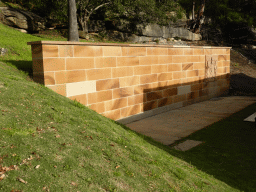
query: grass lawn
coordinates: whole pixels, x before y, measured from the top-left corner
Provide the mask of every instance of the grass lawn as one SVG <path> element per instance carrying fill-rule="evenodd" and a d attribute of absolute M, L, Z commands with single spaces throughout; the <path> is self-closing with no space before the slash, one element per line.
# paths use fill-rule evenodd
<path fill-rule="evenodd" d="M 31 55 L 30 46 L 26 45 L 27 41 L 50 40 L 18 32 L 0 24 L 0 41 L 0 45 L 10 50 L 8 55 L 1 58 L 0 67 L 0 191 L 113 191 L 233 191 L 256 191 L 255 178 L 255 131 L 252 124 L 243 122 L 243 118 L 248 116 L 254 110 L 256 105 L 251 106 L 240 112 L 226 119 L 193 134 L 186 138 L 204 141 L 204 144 L 185 152 L 177 151 L 154 141 L 150 138 L 134 132 L 125 126 L 104 117 L 77 102 L 70 100 L 31 80 L 28 75 L 31 71 Z"/>
<path fill-rule="evenodd" d="M 202 141 L 205 143 L 186 152 L 181 152 L 176 156 L 181 158 L 195 166 L 199 169 L 209 174 L 231 186 L 242 191 L 256 191 L 256 166 L 255 162 L 256 156 L 256 128 L 254 122 L 248 122 L 242 121 L 247 117 L 256 112 L 256 103 L 252 105 L 231 116 L 192 134 L 186 138 L 183 139 L 183 141 L 188 139 Z"/>

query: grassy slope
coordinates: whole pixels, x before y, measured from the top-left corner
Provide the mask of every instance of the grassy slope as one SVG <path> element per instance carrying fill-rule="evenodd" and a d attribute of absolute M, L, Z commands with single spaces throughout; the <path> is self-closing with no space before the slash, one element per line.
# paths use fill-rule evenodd
<path fill-rule="evenodd" d="M 2 59 L 6 63 L 0 63 L 0 170 L 6 176 L 0 182 L 0 191 L 22 190 L 27 191 L 106 191 L 239 191 L 235 185 L 231 181 L 232 187 L 205 172 L 213 173 L 208 169 L 204 172 L 199 170 L 206 167 L 215 167 L 215 162 L 204 161 L 202 151 L 198 154 L 178 152 L 156 142 L 147 137 L 140 135 L 117 123 L 104 117 L 89 109 L 29 80 L 27 74 L 14 68 L 13 65 L 23 68 L 22 64 L 27 64 L 24 71 L 29 71 L 31 64 L 31 54 L 30 49 L 25 42 L 39 40 L 41 39 L 12 30 L 0 24 L 0 36 L 5 35 L 5 38 L 0 38 L 0 45 L 4 45 L 11 49 L 13 54 Z M 187 162 L 180 158 L 187 158 Z M 34 168 L 39 164 L 40 168 Z M 225 168 L 222 172 L 225 176 Z M 199 161 L 195 160 L 198 155 Z M 188 162 L 193 162 L 194 166 Z M 12 37 L 16 40 L 11 41 Z"/>

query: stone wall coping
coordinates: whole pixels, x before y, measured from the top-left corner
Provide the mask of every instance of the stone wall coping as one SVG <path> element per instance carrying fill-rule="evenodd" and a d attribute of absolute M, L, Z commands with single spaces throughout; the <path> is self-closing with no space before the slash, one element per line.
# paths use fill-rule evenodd
<path fill-rule="evenodd" d="M 28 45 L 33 45 L 37 44 L 46 45 L 76 45 L 95 46 L 111 46 L 130 47 L 153 47 L 172 48 L 194 48 L 211 49 L 230 49 L 233 47 L 227 47 L 209 46 L 193 46 L 175 45 L 161 45 L 143 44 L 130 44 L 112 43 L 99 43 L 81 42 L 63 41 L 34 41 L 32 42 L 27 42 Z"/>

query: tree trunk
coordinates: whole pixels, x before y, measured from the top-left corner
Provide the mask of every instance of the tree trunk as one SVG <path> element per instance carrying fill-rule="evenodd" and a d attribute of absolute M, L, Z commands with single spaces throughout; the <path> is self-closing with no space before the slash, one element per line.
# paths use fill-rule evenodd
<path fill-rule="evenodd" d="M 193 2 L 192 17 L 192 20 L 196 19 L 195 18 L 194 9 L 195 11 L 195 2 Z"/>
<path fill-rule="evenodd" d="M 87 16 L 79 16 L 79 21 L 81 28 L 82 26 L 82 30 L 86 35 L 88 32 L 88 25 L 89 17 Z"/>
<path fill-rule="evenodd" d="M 78 9 L 78 17 L 79 25 L 82 29 L 85 34 L 88 33 L 88 22 L 90 18 L 90 17 L 93 13 L 94 12 L 101 8 L 102 7 L 107 5 L 111 3 L 110 2 L 104 3 L 99 5 L 95 7 L 90 10 L 89 10 L 85 7 L 84 7 L 82 3 L 80 2 L 82 4 L 78 4 L 80 5 Z"/>
<path fill-rule="evenodd" d="M 201 0 L 201 5 L 199 10 L 198 11 L 196 19 L 195 17 L 194 19 L 191 26 L 192 32 L 196 33 L 200 33 L 201 28 L 203 23 L 204 23 L 204 17 L 203 13 L 204 15 L 205 4 L 205 0 Z"/>
<path fill-rule="evenodd" d="M 77 24 L 76 8 L 76 4 L 75 0 L 70 0 L 68 1 L 69 19 L 69 26 L 68 41 L 79 41 L 78 27 Z"/>

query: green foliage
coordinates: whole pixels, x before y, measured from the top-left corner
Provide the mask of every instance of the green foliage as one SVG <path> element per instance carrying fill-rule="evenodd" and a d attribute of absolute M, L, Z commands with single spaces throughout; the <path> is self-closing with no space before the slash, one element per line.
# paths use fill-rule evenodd
<path fill-rule="evenodd" d="M 101 15 L 102 19 L 114 22 L 124 19 L 128 21 L 133 23 L 133 25 L 140 24 L 153 23 L 157 23 L 162 25 L 166 25 L 171 21 L 176 22 L 177 20 L 182 18 L 185 12 L 180 6 L 180 5 L 173 0 L 170 1 L 164 0 L 112 0 L 114 1 L 109 0 L 76 0 L 77 6 L 77 11 L 78 21 L 80 28 L 87 32 L 89 19 L 92 17 L 98 17 L 98 15 Z M 67 0 L 3 0 L 3 2 L 10 4 L 8 5 L 16 6 L 12 3 L 16 3 L 19 6 L 36 13 L 45 18 L 49 21 L 53 21 L 56 23 L 68 23 L 68 18 L 67 14 L 68 8 L 67 6 L 68 2 Z M 170 14 L 172 12 L 175 14 Z"/>
<path fill-rule="evenodd" d="M 221 25 L 225 25 L 228 23 L 246 23 L 251 26 L 252 25 L 256 25 L 256 16 L 255 18 L 256 10 L 256 1 L 254 0 L 249 0 L 245 1 L 241 0 L 206 0 L 205 3 L 205 16 L 207 16 L 211 18 L 217 23 Z M 185 9 L 187 13 L 191 13 L 192 11 L 192 2 L 194 1 L 188 0 L 179 0 L 179 2 Z M 194 0 L 195 2 L 195 12 L 197 12 L 201 4 L 201 0 Z"/>
<path fill-rule="evenodd" d="M 229 13 L 228 11 L 227 18 L 228 22 L 232 22 L 239 23 L 243 22 L 243 19 L 241 14 L 237 12 L 232 12 L 231 10 Z"/>
<path fill-rule="evenodd" d="M 112 19 L 125 18 L 123 19 L 131 21 L 136 24 L 141 23 L 139 24 L 148 23 L 156 23 L 164 25 L 168 24 L 170 20 L 180 19 L 185 11 L 179 6 L 179 4 L 172 1 L 158 0 L 160 1 L 152 0 L 147 0 L 143 1 L 139 0 L 129 0 L 127 1 L 115 0 L 114 8 L 113 6 L 114 12 L 113 10 L 114 14 L 109 14 L 110 18 L 112 15 Z M 174 17 L 168 13 L 173 12 L 177 13 L 177 16 Z"/>
<path fill-rule="evenodd" d="M 68 17 L 67 12 L 68 8 L 67 4 L 67 0 L 2 0 L 2 1 L 15 8 L 21 8 L 21 7 L 25 9 L 33 12 L 49 20 L 54 20 L 55 22 L 58 21 L 59 23 L 68 21 Z M 19 7 L 15 6 L 17 5 L 21 6 Z"/>
<path fill-rule="evenodd" d="M 75 106 L 79 108 L 84 108 L 86 107 L 75 99 L 74 102 L 74 106 Z"/>

